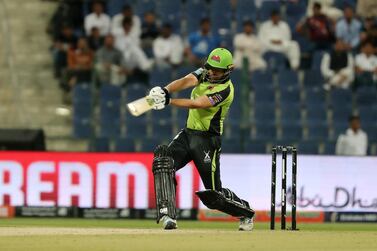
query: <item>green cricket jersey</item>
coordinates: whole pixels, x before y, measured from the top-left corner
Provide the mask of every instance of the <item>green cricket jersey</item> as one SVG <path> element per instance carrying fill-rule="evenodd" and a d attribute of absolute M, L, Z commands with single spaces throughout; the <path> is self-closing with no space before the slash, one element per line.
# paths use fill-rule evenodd
<path fill-rule="evenodd" d="M 200 68 L 197 70 L 191 73 L 196 76 L 199 81 L 198 85 L 192 90 L 191 95 L 191 99 L 195 99 L 201 96 L 206 95 L 208 96 L 213 106 L 209 108 L 201 109 L 189 109 L 189 113 L 186 126 L 187 128 L 200 131 L 206 131 L 212 134 L 217 135 L 221 135 L 223 132 L 223 122 L 232 103 L 234 96 L 234 88 L 230 78 L 223 83 L 216 84 L 212 84 L 206 81 L 204 77 L 204 69 Z"/>

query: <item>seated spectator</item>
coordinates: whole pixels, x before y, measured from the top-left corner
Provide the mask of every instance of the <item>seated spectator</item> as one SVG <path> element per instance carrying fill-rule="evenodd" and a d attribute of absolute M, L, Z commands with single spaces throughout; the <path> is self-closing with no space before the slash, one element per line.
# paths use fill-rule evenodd
<path fill-rule="evenodd" d="M 77 83 L 87 82 L 91 82 L 91 73 L 93 62 L 94 56 L 93 52 L 89 47 L 86 38 L 79 38 L 77 45 L 77 49 L 70 49 L 68 52 L 68 65 L 66 77 L 66 81 L 63 83 L 63 87 L 66 91 L 70 91 L 71 88 Z"/>
<path fill-rule="evenodd" d="M 102 3 L 100 2 L 94 2 L 92 6 L 93 6 L 93 12 L 85 17 L 84 26 L 86 35 L 89 35 L 93 27 L 97 27 L 100 31 L 100 35 L 103 36 L 107 35 L 110 31 L 110 17 L 106 14 L 104 12 L 104 8 Z"/>
<path fill-rule="evenodd" d="M 352 115 L 349 119 L 349 127 L 344 134 L 339 135 L 336 144 L 336 155 L 350 155 L 363 156 L 367 155 L 368 141 L 367 135 L 361 128 L 360 118 L 356 115 Z"/>
<path fill-rule="evenodd" d="M 271 51 L 281 53 L 285 55 L 288 59 L 290 63 L 291 69 L 298 69 L 299 65 L 300 57 L 300 51 L 299 46 L 297 42 L 291 39 L 291 32 L 288 24 L 280 19 L 280 14 L 276 11 L 272 11 L 271 15 L 271 19 L 262 23 L 259 32 L 258 36 L 266 52 L 267 51 Z"/>
<path fill-rule="evenodd" d="M 322 12 L 327 16 L 334 21 L 335 21 L 341 17 L 342 17 L 342 13 L 343 14 L 341 10 L 333 6 L 334 2 L 334 0 L 310 0 L 308 1 L 307 16 L 310 17 L 314 14 L 313 12 L 313 8 L 314 4 L 318 3 L 319 4 L 322 6 Z"/>
<path fill-rule="evenodd" d="M 332 21 L 328 17 L 322 13 L 321 8 L 322 10 L 321 4 L 317 3 L 314 3 L 313 8 L 313 15 L 305 19 L 298 24 L 296 28 L 297 32 L 304 35 L 308 37 L 313 44 L 315 50 L 330 50 L 333 42 L 334 42 L 334 29 Z"/>
<path fill-rule="evenodd" d="M 364 20 L 362 29 L 360 34 L 360 38 L 361 42 L 370 41 L 371 41 L 375 49 L 377 49 L 377 26 L 376 19 L 373 17 L 368 17 Z M 376 50 L 375 53 L 377 52 Z"/>
<path fill-rule="evenodd" d="M 235 35 L 234 40 L 234 63 L 236 68 L 242 68 L 243 59 L 246 58 L 248 59 L 249 69 L 250 71 L 259 70 L 264 70 L 267 66 L 265 61 L 262 56 L 263 52 L 263 45 L 259 40 L 256 35 L 253 34 L 254 27 L 252 21 L 245 21 L 243 24 L 243 32 Z"/>
<path fill-rule="evenodd" d="M 211 33 L 211 21 L 207 18 L 203 18 L 200 22 L 200 27 L 199 31 L 194 32 L 188 35 L 188 45 L 185 50 L 189 63 L 193 64 L 197 66 L 202 66 L 203 63 L 207 56 L 210 52 L 221 44 L 220 39 L 218 36 Z"/>
<path fill-rule="evenodd" d="M 356 56 L 355 61 L 355 74 L 356 72 L 355 81 L 355 85 L 354 87 L 356 88 L 361 85 L 370 85 L 372 84 L 376 86 L 377 84 L 377 57 L 374 53 L 375 49 L 373 46 L 372 42 L 368 41 L 367 41 L 362 45 L 361 52 L 361 53 Z"/>
<path fill-rule="evenodd" d="M 159 33 L 159 28 L 157 24 L 156 17 L 155 13 L 151 11 L 144 13 L 144 17 L 142 25 L 141 38 L 141 46 L 146 53 L 147 51 L 148 55 L 151 55 L 152 53 L 153 41 L 158 37 Z"/>
<path fill-rule="evenodd" d="M 94 51 L 95 51 L 101 47 L 103 47 L 102 46 L 104 42 L 104 37 L 100 35 L 99 29 L 97 27 L 93 27 L 90 34 L 87 38 L 89 47 Z"/>
<path fill-rule="evenodd" d="M 62 74 L 62 70 L 67 66 L 67 53 L 69 49 L 77 47 L 76 46 L 78 38 L 75 35 L 73 30 L 71 26 L 67 25 L 64 25 L 62 29 L 54 38 L 54 43 L 52 47 L 53 60 L 54 64 L 54 73 L 55 77 L 60 78 Z"/>
<path fill-rule="evenodd" d="M 348 88 L 352 82 L 354 77 L 354 70 L 353 68 L 354 66 L 352 54 L 347 51 L 347 46 L 342 40 L 337 40 L 334 46 L 334 49 L 329 53 L 324 53 L 321 63 L 321 71 L 323 76 L 326 81 L 324 88 L 325 90 L 329 90 L 333 87 L 344 88 Z"/>
<path fill-rule="evenodd" d="M 360 41 L 360 33 L 362 26 L 361 22 L 354 17 L 354 13 L 352 7 L 348 6 L 347 5 L 344 9 L 344 17 L 337 22 L 336 25 L 336 39 L 340 39 L 346 43 L 348 48 L 351 50 L 355 50 L 358 48 Z"/>
<path fill-rule="evenodd" d="M 163 24 L 160 36 L 154 40 L 153 46 L 153 50 L 155 61 L 157 67 L 165 68 L 171 66 L 175 66 L 179 65 L 182 61 L 183 51 L 183 44 L 181 39 L 178 35 L 172 34 L 172 26 L 169 24 Z"/>
<path fill-rule="evenodd" d="M 105 38 L 103 47 L 98 50 L 95 55 L 95 76 L 96 82 L 99 82 L 99 84 L 107 83 L 115 85 L 122 85 L 125 81 L 126 71 L 124 68 L 124 62 L 122 52 L 114 47 L 114 39 L 113 35 L 107 35 Z"/>
<path fill-rule="evenodd" d="M 140 46 L 140 39 L 136 38 L 131 35 L 132 22 L 132 18 L 124 18 L 122 23 L 123 27 L 122 33 L 115 34 L 115 47 L 122 52 L 126 68 L 129 73 L 129 78 L 139 80 L 146 83 L 147 73 L 151 68 L 153 64 L 152 60 L 148 59 L 144 52 Z"/>
<path fill-rule="evenodd" d="M 132 20 L 132 26 L 131 31 L 130 33 L 135 37 L 139 37 L 141 34 L 141 23 L 140 18 L 136 15 L 133 14 L 133 11 L 131 6 L 129 5 L 125 5 L 122 10 L 122 12 L 114 16 L 113 17 L 111 23 L 111 31 L 113 34 L 122 29 L 122 22 L 125 17 L 133 19 Z"/>
<path fill-rule="evenodd" d="M 373 0 L 358 0 L 357 3 L 357 14 L 362 17 L 364 18 L 371 17 L 376 17 L 377 15 L 377 1 Z"/>

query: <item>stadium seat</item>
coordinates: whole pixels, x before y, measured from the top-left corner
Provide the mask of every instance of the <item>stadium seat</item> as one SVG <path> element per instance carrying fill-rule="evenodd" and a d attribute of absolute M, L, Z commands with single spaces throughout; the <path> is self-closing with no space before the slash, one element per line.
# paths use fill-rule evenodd
<path fill-rule="evenodd" d="M 231 1 L 227 0 L 217 0 L 215 1 L 211 1 L 210 3 L 210 7 L 211 13 L 210 11 L 211 26 L 213 33 L 222 35 L 231 33 L 232 13 L 231 9 L 232 11 Z M 218 7 L 221 6 L 221 8 Z"/>
<path fill-rule="evenodd" d="M 275 105 L 270 103 L 271 102 L 266 101 L 266 102 L 255 103 L 254 108 L 254 118 L 257 123 L 270 124 L 275 124 Z"/>
<path fill-rule="evenodd" d="M 358 113 L 360 117 L 362 126 L 363 125 L 377 125 L 377 106 L 359 106 L 358 109 Z"/>
<path fill-rule="evenodd" d="M 91 152 L 109 152 L 110 150 L 110 143 L 108 138 L 95 138 L 90 141 L 89 148 L 88 150 Z"/>
<path fill-rule="evenodd" d="M 78 83 L 80 84 L 76 84 L 73 88 L 73 103 L 78 102 L 84 102 L 91 103 L 92 101 L 92 90 L 90 86 L 90 84 L 84 83 Z"/>
<path fill-rule="evenodd" d="M 157 68 L 154 68 L 151 72 L 149 82 L 150 86 L 163 85 L 167 84 L 168 83 L 172 80 L 172 76 L 171 75 L 172 69 L 168 68 L 161 69 Z"/>
<path fill-rule="evenodd" d="M 169 123 L 165 122 L 166 123 L 159 122 L 156 122 L 152 123 L 152 133 L 153 137 L 157 138 L 161 138 L 165 140 L 171 140 L 173 137 L 173 131 L 172 124 L 170 121 Z"/>
<path fill-rule="evenodd" d="M 323 154 L 326 155 L 335 155 L 335 151 L 336 143 L 335 141 L 327 141 L 324 145 L 324 149 Z"/>
<path fill-rule="evenodd" d="M 275 92 L 274 88 L 266 88 L 262 89 L 256 89 L 255 92 L 255 103 L 266 103 L 268 102 L 273 105 L 275 104 Z"/>
<path fill-rule="evenodd" d="M 143 138 L 141 142 L 141 152 L 153 152 L 156 147 L 161 144 L 165 144 L 169 141 L 165 139 L 151 138 Z"/>
<path fill-rule="evenodd" d="M 279 70 L 288 68 L 287 67 L 287 59 L 285 55 L 281 53 L 270 51 L 268 51 L 262 55 L 267 64 L 268 69 L 274 72 L 276 72 Z"/>
<path fill-rule="evenodd" d="M 241 143 L 239 139 L 224 139 L 222 140 L 221 149 L 221 153 L 242 153 L 243 151 Z"/>
<path fill-rule="evenodd" d="M 341 105 L 333 106 L 332 109 L 333 114 L 332 119 L 332 120 L 334 124 L 341 123 L 341 124 L 348 123 L 348 119 L 349 117 L 352 113 L 352 108 L 351 104 L 347 105 Z"/>
<path fill-rule="evenodd" d="M 322 87 L 307 87 L 309 88 L 305 88 L 305 104 L 308 106 L 322 106 L 326 105 L 326 98 L 325 93 Z"/>
<path fill-rule="evenodd" d="M 252 71 L 250 82 L 251 80 L 251 85 L 256 88 L 256 86 L 272 86 L 273 84 L 272 74 L 270 72 L 266 71 L 254 71 L 253 73 Z"/>
<path fill-rule="evenodd" d="M 276 129 L 276 127 L 274 123 L 263 123 L 263 121 L 257 121 L 256 126 L 256 133 L 255 138 L 252 139 L 254 140 L 267 141 L 275 141 L 277 136 Z"/>
<path fill-rule="evenodd" d="M 91 120 L 87 119 L 74 118 L 73 123 L 73 134 L 75 138 L 82 138 L 80 139 L 88 138 L 92 137 L 93 133 L 92 124 L 91 125 Z"/>
<path fill-rule="evenodd" d="M 298 75 L 296 71 L 281 69 L 278 73 L 278 83 L 281 88 L 289 87 L 293 87 L 297 88 L 299 85 Z"/>
<path fill-rule="evenodd" d="M 299 104 L 292 104 L 294 103 L 286 105 L 281 105 L 280 108 L 280 120 L 281 124 L 288 125 L 300 125 L 302 124 L 301 115 L 301 109 Z"/>
<path fill-rule="evenodd" d="M 119 137 L 121 134 L 121 123 L 120 119 L 116 118 L 109 120 L 106 118 L 101 117 L 100 120 L 100 135 L 101 137 L 114 138 Z"/>
<path fill-rule="evenodd" d="M 282 131 L 281 140 L 289 142 L 290 140 L 290 144 L 294 144 L 293 143 L 301 140 L 302 138 L 302 127 L 301 125 L 293 124 L 286 124 L 288 125 L 283 124 L 282 127 Z"/>
<path fill-rule="evenodd" d="M 286 4 L 286 16 L 289 17 L 294 17 L 299 20 L 305 15 L 306 11 L 306 1 L 295 1 L 297 2 L 291 1 L 287 1 Z"/>
<path fill-rule="evenodd" d="M 280 14 L 280 8 L 281 6 L 280 1 L 263 1 L 258 14 L 258 19 L 263 22 L 269 19 L 272 11 L 275 10 L 279 12 Z"/>
<path fill-rule="evenodd" d="M 307 138 L 309 140 L 316 140 L 318 141 L 323 140 L 327 140 L 329 137 L 328 129 L 327 125 L 315 124 L 309 124 L 307 125 L 308 129 L 308 133 Z"/>
<path fill-rule="evenodd" d="M 318 70 L 307 70 L 306 72 L 305 70 L 304 80 L 304 84 L 305 86 L 318 87 L 322 87 L 324 83 L 324 80 L 320 71 Z"/>
<path fill-rule="evenodd" d="M 299 154 L 313 154 L 315 155 L 319 153 L 318 141 L 302 141 L 298 143 L 296 147 Z"/>
<path fill-rule="evenodd" d="M 133 85 L 128 85 L 126 88 L 126 102 L 129 102 L 138 99 L 147 95 L 148 91 L 147 87 L 145 85 L 139 84 L 131 84 Z"/>
<path fill-rule="evenodd" d="M 363 87 L 359 87 L 356 92 L 356 101 L 358 105 L 373 105 L 377 104 L 377 90 L 375 86 L 361 86 Z"/>
<path fill-rule="evenodd" d="M 135 144 L 134 140 L 133 140 L 129 138 L 117 138 L 115 141 L 115 152 L 134 152 L 135 150 Z"/>
<path fill-rule="evenodd" d="M 314 51 L 313 56 L 312 54 L 312 59 L 311 68 L 312 70 L 316 70 L 319 71 L 321 66 L 322 56 L 323 58 L 324 52 L 322 51 Z"/>
<path fill-rule="evenodd" d="M 280 89 L 280 104 L 300 104 L 300 90 L 297 88 L 288 87 L 281 86 Z"/>
<path fill-rule="evenodd" d="M 103 102 L 101 99 L 100 106 L 100 118 L 105 121 L 120 120 L 121 116 L 121 105 L 120 101 L 108 101 L 104 100 Z"/>
<path fill-rule="evenodd" d="M 306 124 L 309 125 L 326 125 L 328 124 L 327 117 L 327 111 L 325 106 L 324 105 L 324 104 L 318 104 L 313 105 L 307 105 L 306 108 Z"/>
<path fill-rule="evenodd" d="M 138 119 L 140 120 L 134 119 L 126 119 L 126 137 L 131 138 L 147 137 L 147 124 L 146 119 Z"/>
<path fill-rule="evenodd" d="M 100 99 L 103 100 L 109 100 L 113 101 L 120 100 L 122 95 L 122 90 L 120 86 L 118 86 L 107 84 L 105 84 L 101 86 L 100 91 Z"/>
<path fill-rule="evenodd" d="M 266 144 L 262 141 L 247 141 L 245 144 L 244 148 L 244 152 L 250 154 L 263 154 L 267 153 L 266 150 Z"/>
<path fill-rule="evenodd" d="M 330 100 L 332 107 L 347 106 L 352 105 L 352 93 L 350 90 L 346 89 L 335 89 L 331 91 L 330 96 Z"/>

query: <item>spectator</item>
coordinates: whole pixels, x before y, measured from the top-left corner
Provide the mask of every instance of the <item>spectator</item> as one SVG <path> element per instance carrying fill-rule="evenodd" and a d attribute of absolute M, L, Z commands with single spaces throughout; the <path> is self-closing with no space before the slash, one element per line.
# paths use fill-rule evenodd
<path fill-rule="evenodd" d="M 93 56 L 94 58 L 93 52 L 89 47 L 86 38 L 79 38 L 77 45 L 77 49 L 70 49 L 68 53 L 68 67 L 67 71 L 66 80 L 63 84 L 63 88 L 68 92 L 76 83 L 87 82 L 91 82 L 91 73 L 93 62 Z"/>
<path fill-rule="evenodd" d="M 54 37 L 54 43 L 52 49 L 53 58 L 54 66 L 54 73 L 55 77 L 60 78 L 62 74 L 62 70 L 67 66 L 67 53 L 69 49 L 77 47 L 76 46 L 78 38 L 75 35 L 73 30 L 71 26 L 67 25 L 64 25 L 61 31 L 62 32 L 57 33 L 56 37 Z"/>
<path fill-rule="evenodd" d="M 114 39 L 113 35 L 107 35 L 105 38 L 103 47 L 102 47 L 96 52 L 95 59 L 95 77 L 97 84 L 99 81 L 99 84 L 108 83 L 115 85 L 122 85 L 125 81 L 126 71 L 123 66 L 124 62 L 122 52 L 114 47 Z"/>
<path fill-rule="evenodd" d="M 355 61 L 355 74 L 356 72 L 355 81 L 355 85 L 354 87 L 356 88 L 361 85 L 371 85 L 369 84 L 377 85 L 377 57 L 374 53 L 375 49 L 373 46 L 372 42 L 368 41 L 366 41 L 363 45 L 361 49 L 361 53 L 356 56 Z"/>
<path fill-rule="evenodd" d="M 265 61 L 262 56 L 263 52 L 263 46 L 257 37 L 253 34 L 254 28 L 252 21 L 245 21 L 243 24 L 243 33 L 236 34 L 234 38 L 234 49 L 235 47 L 234 56 L 234 63 L 236 68 L 241 68 L 242 66 L 243 58 L 247 58 L 249 65 L 249 71 L 260 70 L 264 70 L 267 66 Z"/>
<path fill-rule="evenodd" d="M 318 3 L 319 4 L 322 6 L 322 12 L 327 16 L 334 21 L 335 21 L 341 17 L 342 17 L 342 12 L 341 10 L 336 8 L 333 6 L 334 2 L 334 0 L 310 0 L 308 1 L 307 16 L 310 17 L 314 14 L 313 12 L 313 8 L 314 4 Z"/>
<path fill-rule="evenodd" d="M 123 25 L 123 29 L 122 33 L 115 34 L 115 47 L 122 52 L 125 63 L 126 68 L 129 73 L 129 78 L 139 80 L 145 82 L 147 77 L 147 73 L 150 69 L 152 67 L 153 61 L 149 60 L 140 46 L 140 42 L 138 38 L 133 37 L 130 33 L 132 26 L 132 18 L 124 18 L 122 23 Z"/>
<path fill-rule="evenodd" d="M 100 35 L 99 29 L 96 27 L 92 27 L 90 35 L 87 38 L 89 47 L 94 51 L 98 50 L 103 45 L 104 41 L 104 37 Z"/>
<path fill-rule="evenodd" d="M 367 155 L 368 141 L 367 135 L 361 128 L 360 118 L 356 115 L 352 115 L 349 119 L 349 127 L 344 134 L 339 134 L 336 144 L 336 155 L 352 155 L 363 156 Z"/>
<path fill-rule="evenodd" d="M 303 21 L 298 24 L 296 28 L 297 32 L 306 35 L 313 44 L 315 50 L 330 50 L 332 44 L 334 40 L 334 30 L 332 21 L 328 17 L 322 13 L 321 8 L 322 10 L 321 4 L 317 3 L 314 3 L 313 8 L 313 15 L 307 18 Z"/>
<path fill-rule="evenodd" d="M 357 3 L 357 14 L 364 18 L 371 17 L 376 17 L 377 15 L 377 1 L 373 0 L 358 0 Z"/>
<path fill-rule="evenodd" d="M 141 33 L 141 23 L 140 19 L 137 15 L 133 15 L 133 11 L 131 6 L 129 5 L 125 5 L 122 10 L 122 12 L 114 16 L 113 16 L 111 24 L 111 31 L 114 35 L 118 30 L 122 30 L 122 22 L 125 17 L 133 19 L 132 20 L 132 22 L 131 35 L 135 37 L 140 37 Z"/>
<path fill-rule="evenodd" d="M 321 63 L 321 71 L 326 81 L 324 88 L 325 90 L 329 90 L 333 87 L 348 88 L 352 82 L 354 77 L 354 71 L 353 66 L 354 68 L 353 58 L 351 54 L 347 50 L 347 46 L 342 40 L 337 40 L 334 46 L 334 49 L 329 53 L 324 53 Z"/>
<path fill-rule="evenodd" d="M 171 66 L 179 65 L 182 61 L 183 51 L 183 44 L 181 39 L 178 35 L 172 34 L 172 26 L 169 24 L 163 24 L 160 36 L 154 40 L 153 47 L 153 51 L 156 62 L 156 66 L 164 68 Z"/>
<path fill-rule="evenodd" d="M 373 17 L 366 17 L 364 21 L 362 30 L 360 34 L 360 38 L 361 42 L 370 41 L 371 41 L 375 49 L 377 48 L 377 26 L 376 19 Z"/>
<path fill-rule="evenodd" d="M 145 52 L 146 51 L 150 56 L 152 53 L 153 41 L 158 37 L 159 33 L 159 27 L 157 26 L 156 17 L 154 12 L 149 11 L 144 14 L 144 18 L 142 26 L 141 41 L 141 46 Z"/>
<path fill-rule="evenodd" d="M 347 47 L 351 50 L 355 50 L 359 46 L 360 40 L 360 33 L 362 26 L 361 22 L 354 17 L 354 13 L 352 7 L 348 6 L 347 5 L 344 9 L 344 18 L 341 19 L 337 22 L 336 27 L 336 38 L 339 39 L 343 40 L 347 45 Z"/>
<path fill-rule="evenodd" d="M 110 17 L 106 14 L 104 12 L 104 8 L 102 3 L 100 2 L 94 2 L 93 5 L 93 12 L 85 17 L 84 26 L 86 35 L 89 35 L 93 27 L 97 27 L 99 29 L 101 37 L 102 36 L 104 36 L 108 34 L 110 30 Z"/>
<path fill-rule="evenodd" d="M 263 23 L 261 25 L 258 37 L 262 43 L 265 51 L 271 51 L 281 53 L 285 55 L 288 59 L 290 63 L 291 69 L 298 69 L 299 66 L 300 56 L 299 44 L 291 39 L 291 32 L 288 24 L 280 19 L 280 14 L 276 11 L 272 11 L 270 20 Z"/>
<path fill-rule="evenodd" d="M 205 60 L 207 55 L 215 48 L 220 46 L 220 39 L 218 36 L 211 33 L 211 21 L 207 18 L 203 18 L 200 22 L 200 30 L 189 34 L 188 41 L 188 45 L 185 50 L 185 54 L 187 55 L 189 63 L 191 63 L 197 66 L 201 66 L 203 64 L 203 60 Z"/>

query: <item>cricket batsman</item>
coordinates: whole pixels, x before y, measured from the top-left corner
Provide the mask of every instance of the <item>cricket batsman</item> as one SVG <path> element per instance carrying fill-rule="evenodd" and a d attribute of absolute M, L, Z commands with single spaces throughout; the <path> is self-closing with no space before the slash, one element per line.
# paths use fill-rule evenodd
<path fill-rule="evenodd" d="M 230 79 L 230 75 L 234 67 L 231 53 L 226 48 L 216 48 L 210 53 L 204 66 L 182 78 L 176 80 L 164 87 L 157 86 L 151 89 L 148 96 L 153 102 L 153 109 L 160 110 L 170 105 L 189 109 L 186 127 L 179 132 L 169 145 L 159 145 L 155 150 L 152 170 L 154 175 L 157 215 L 157 222 L 162 221 L 164 229 L 177 229 L 175 198 L 175 188 L 176 184 L 175 173 L 193 159 L 206 190 L 196 192 L 204 205 L 211 209 L 216 209 L 236 217 L 240 218 L 239 230 L 246 231 L 251 231 L 253 227 L 254 210 L 250 207 L 248 202 L 239 198 L 235 193 L 228 189 L 222 187 L 220 175 L 221 136 L 223 132 L 223 122 L 234 99 L 234 88 Z M 190 99 L 179 99 L 171 98 L 171 94 L 188 88 L 193 88 Z"/>

